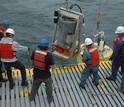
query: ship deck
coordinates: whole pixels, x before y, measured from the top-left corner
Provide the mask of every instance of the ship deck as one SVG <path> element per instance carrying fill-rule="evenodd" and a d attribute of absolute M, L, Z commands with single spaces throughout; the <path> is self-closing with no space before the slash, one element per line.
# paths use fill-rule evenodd
<path fill-rule="evenodd" d="M 124 96 L 123 94 L 116 91 L 116 88 L 119 88 L 121 80 L 121 76 L 118 72 L 117 80 L 115 82 L 111 82 L 105 79 L 106 77 L 110 75 L 111 71 L 111 64 L 110 60 L 105 62 L 101 62 L 99 69 L 99 75 L 101 79 L 100 81 L 101 81 L 98 87 L 94 86 L 92 82 L 92 77 L 90 77 L 87 81 L 86 90 L 81 89 L 78 85 L 80 81 L 81 71 L 85 68 L 84 64 L 65 66 L 61 66 L 52 71 L 52 75 L 54 91 L 53 92 L 54 101 L 49 105 L 46 98 L 45 85 L 43 84 L 41 85 L 39 90 L 36 96 L 35 101 L 30 102 L 28 98 L 29 94 L 31 90 L 32 82 L 32 69 L 26 69 L 27 77 L 29 85 L 26 87 L 22 87 L 21 84 L 21 78 L 20 71 L 16 70 L 13 70 L 13 77 L 15 82 L 15 86 L 14 89 L 10 90 L 9 87 L 9 82 L 7 81 L 6 83 L 2 83 L 2 87 L 0 87 L 0 97 L 1 95 L 0 103 L 0 107 L 124 107 Z"/>

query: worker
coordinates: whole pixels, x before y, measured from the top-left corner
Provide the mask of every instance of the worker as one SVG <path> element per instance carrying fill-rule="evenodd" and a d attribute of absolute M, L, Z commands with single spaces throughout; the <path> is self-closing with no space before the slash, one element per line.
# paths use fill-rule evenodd
<path fill-rule="evenodd" d="M 9 82 L 9 88 L 12 89 L 13 89 L 14 85 L 15 85 L 12 77 L 12 71 L 11 67 L 13 67 L 19 69 L 21 71 L 22 79 L 21 85 L 23 86 L 27 86 L 28 84 L 28 82 L 26 80 L 26 73 L 24 65 L 19 61 L 18 60 L 16 56 L 16 53 L 14 52 L 21 51 L 26 51 L 24 52 L 28 51 L 28 47 L 20 45 L 19 43 L 13 40 L 14 36 L 15 36 L 15 32 L 12 28 L 8 28 L 6 31 L 6 37 L 1 39 L 0 44 L 0 50 L 1 56 L 1 60 L 4 65 L 5 69 L 6 69 Z"/>
<path fill-rule="evenodd" d="M 99 77 L 98 73 L 99 63 L 100 62 L 99 59 L 99 53 L 97 47 L 96 48 L 93 44 L 93 40 L 92 42 L 91 38 L 86 38 L 85 41 L 84 45 L 86 46 L 86 47 L 83 54 L 82 61 L 85 62 L 86 66 L 84 70 L 82 72 L 81 77 L 81 81 L 79 85 L 79 87 L 82 87 L 80 88 L 85 89 L 86 81 L 91 74 L 93 74 L 93 80 L 92 80 L 95 86 L 98 86 L 99 82 Z"/>
<path fill-rule="evenodd" d="M 112 63 L 112 71 L 110 76 L 106 77 L 107 80 L 114 81 L 116 80 L 117 73 L 119 69 L 120 66 L 122 71 L 120 72 L 123 72 L 124 66 L 124 27 L 122 26 L 118 26 L 115 31 L 115 33 L 117 36 L 117 38 L 115 39 L 113 47 L 114 47 L 113 52 L 111 57 Z"/>
<path fill-rule="evenodd" d="M 11 23 L 8 21 L 2 21 L 4 22 L 0 22 L 0 41 L 4 36 L 5 38 L 5 32 L 8 27 L 9 27 Z M 4 72 L 2 69 L 2 63 L 0 59 L 0 82 L 5 82 L 6 80 L 7 79 L 3 79 L 2 72 Z"/>
<path fill-rule="evenodd" d="M 46 87 L 46 89 L 45 87 L 46 91 L 48 103 L 51 103 L 53 101 L 53 97 L 52 92 L 53 91 L 52 86 L 52 80 L 50 70 L 51 67 L 52 69 L 55 68 L 54 61 L 52 54 L 48 51 L 49 47 L 49 43 L 48 40 L 44 39 L 42 39 L 39 43 L 38 47 L 37 48 L 32 54 L 31 58 L 34 69 L 33 70 L 34 75 L 33 76 L 33 84 L 30 96 L 29 97 L 30 101 L 33 101 L 35 99 L 36 93 L 37 93 L 40 86 L 42 82 L 44 82 Z"/>

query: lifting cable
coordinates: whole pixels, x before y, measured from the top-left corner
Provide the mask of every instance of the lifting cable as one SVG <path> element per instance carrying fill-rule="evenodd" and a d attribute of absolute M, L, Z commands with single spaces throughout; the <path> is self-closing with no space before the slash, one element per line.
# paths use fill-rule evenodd
<path fill-rule="evenodd" d="M 101 0 L 99 0 L 97 13 L 97 29 L 96 27 L 98 33 L 100 31 L 100 27 L 101 15 Z"/>

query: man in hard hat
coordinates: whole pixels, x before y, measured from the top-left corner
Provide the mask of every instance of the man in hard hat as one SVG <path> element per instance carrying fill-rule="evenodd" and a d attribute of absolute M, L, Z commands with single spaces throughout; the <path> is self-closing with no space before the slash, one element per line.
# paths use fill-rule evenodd
<path fill-rule="evenodd" d="M 15 52 L 20 51 L 28 51 L 28 47 L 20 45 L 19 43 L 13 40 L 13 39 L 15 35 L 15 31 L 13 29 L 9 28 L 6 30 L 6 37 L 1 39 L 0 44 L 0 50 L 1 56 L 1 60 L 4 65 L 5 69 L 6 69 L 9 82 L 9 85 L 10 89 L 13 89 L 14 85 L 14 82 L 12 76 L 12 72 L 11 67 L 14 67 L 20 70 L 22 75 L 22 80 L 21 85 L 23 86 L 27 86 L 28 84 L 28 82 L 26 80 L 26 73 L 24 65 L 19 61 L 18 60 L 15 54 Z"/>
<path fill-rule="evenodd" d="M 114 41 L 113 48 L 113 52 L 111 57 L 112 63 L 112 74 L 110 76 L 106 77 L 107 80 L 114 81 L 116 80 L 117 73 L 119 69 L 120 66 L 121 68 L 121 72 L 123 72 L 124 68 L 124 27 L 122 26 L 118 26 L 115 31 L 115 33 L 117 36 L 117 37 Z"/>
<path fill-rule="evenodd" d="M 99 61 L 100 63 L 99 57 L 99 53 L 97 47 L 96 48 L 93 44 L 93 42 L 90 38 L 86 38 L 85 41 L 85 43 L 84 43 L 86 47 L 84 51 L 82 61 L 85 62 L 86 66 L 86 67 L 82 72 L 81 77 L 81 81 L 79 85 L 82 89 L 85 89 L 86 81 L 91 74 L 93 74 L 93 81 L 94 85 L 98 86 L 99 82 L 98 70 L 99 66 Z"/>
<path fill-rule="evenodd" d="M 6 29 L 10 26 L 11 23 L 8 21 L 2 21 L 4 22 L 0 22 L 0 41 L 4 36 L 5 38 L 5 33 Z M 3 82 L 7 81 L 3 79 L 2 72 L 3 72 L 2 69 L 2 62 L 0 60 L 0 82 Z"/>
<path fill-rule="evenodd" d="M 51 67 L 52 69 L 55 68 L 54 61 L 52 54 L 48 51 L 49 46 L 49 42 L 45 39 L 42 39 L 39 43 L 38 47 L 37 48 L 32 54 L 31 58 L 34 69 L 33 70 L 34 76 L 33 74 L 34 81 L 33 79 L 33 84 L 30 96 L 29 97 L 30 101 L 33 101 L 34 100 L 40 86 L 42 82 L 44 82 L 46 87 L 45 90 L 46 88 L 47 99 L 50 104 L 53 100 L 52 89 L 52 80 L 50 70 Z"/>

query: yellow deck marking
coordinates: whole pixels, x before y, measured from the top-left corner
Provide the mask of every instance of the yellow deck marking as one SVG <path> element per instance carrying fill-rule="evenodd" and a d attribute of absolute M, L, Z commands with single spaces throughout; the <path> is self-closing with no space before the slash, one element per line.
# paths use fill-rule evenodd
<path fill-rule="evenodd" d="M 75 66 L 76 71 L 80 71 L 81 70 L 77 68 L 79 67 Z"/>
<path fill-rule="evenodd" d="M 77 71 L 75 70 L 75 66 L 71 66 L 72 72 L 73 72 Z"/>
<path fill-rule="evenodd" d="M 13 77 L 16 78 L 18 77 L 18 72 L 16 71 L 13 72 Z"/>
<path fill-rule="evenodd" d="M 107 69 L 111 67 L 110 63 L 108 66 L 108 61 L 105 62 L 101 62 L 103 63 L 100 65 L 103 69 Z"/>
<path fill-rule="evenodd" d="M 111 68 L 112 64 L 111 60 L 110 62 L 109 60 L 108 63 L 106 63 L 109 69 Z"/>
<path fill-rule="evenodd" d="M 70 72 L 74 72 L 70 69 L 72 68 L 68 68 L 69 73 Z"/>
<path fill-rule="evenodd" d="M 67 66 L 62 67 L 64 66 L 53 69 L 50 69 L 50 72 L 55 74 L 67 72 L 76 72 L 81 71 L 82 72 L 85 67 L 85 64 L 83 63 L 81 64 L 69 66 L 65 67 Z M 100 64 L 99 70 L 100 69 L 101 70 L 106 69 L 110 69 L 111 67 L 111 61 L 102 61 Z M 20 70 L 13 69 L 12 72 L 13 79 L 14 77 L 15 79 L 19 77 L 21 77 L 21 73 Z M 28 76 L 32 76 L 33 74 L 33 68 L 29 68 L 27 69 L 26 70 L 26 75 Z M 8 78 L 7 75 L 6 71 L 5 73 L 2 73 L 3 76 L 6 80 Z"/>
<path fill-rule="evenodd" d="M 78 67 L 80 70 L 81 71 L 84 69 L 80 66 L 82 65 L 78 65 Z"/>
<path fill-rule="evenodd" d="M 68 67 L 66 68 L 61 69 L 65 72 L 68 72 L 68 68 L 67 70 Z"/>
<path fill-rule="evenodd" d="M 66 71 L 67 72 L 65 69 L 67 68 L 65 66 L 63 70 L 63 67 L 60 67 L 60 70 L 62 73 Z"/>
<path fill-rule="evenodd" d="M 20 91 L 20 96 L 29 96 L 30 92 L 29 90 L 24 90 Z"/>
<path fill-rule="evenodd" d="M 2 75 L 4 79 L 8 79 L 7 74 L 5 71 L 3 74 L 2 72 Z"/>
<path fill-rule="evenodd" d="M 103 88 L 107 86 L 108 85 L 104 82 L 102 81 L 97 85 L 102 88 Z"/>

